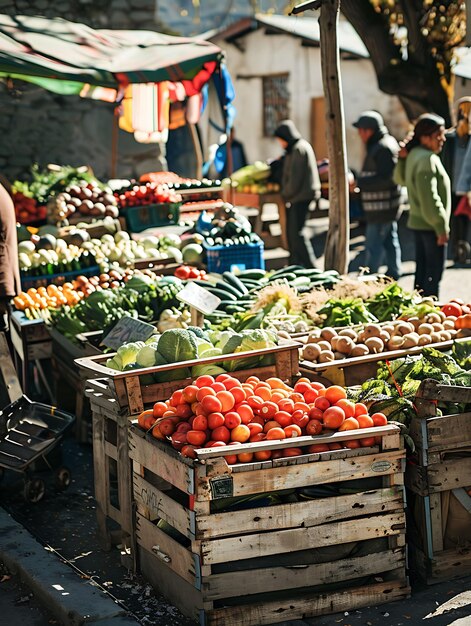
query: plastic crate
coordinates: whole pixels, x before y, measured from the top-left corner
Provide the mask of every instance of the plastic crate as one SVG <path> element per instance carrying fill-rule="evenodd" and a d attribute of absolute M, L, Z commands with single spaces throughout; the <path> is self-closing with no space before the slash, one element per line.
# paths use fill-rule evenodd
<path fill-rule="evenodd" d="M 248 269 L 265 269 L 264 252 L 264 243 L 261 241 L 256 243 L 232 245 L 227 246 L 221 245 L 211 247 L 204 245 L 206 253 L 207 271 L 212 272 L 221 273 L 225 271 L 230 271 L 236 267 L 241 270 Z"/>
<path fill-rule="evenodd" d="M 55 274 L 35 276 L 21 276 L 21 286 L 24 291 L 30 288 L 36 288 L 42 286 L 46 286 L 53 283 L 57 285 L 61 285 L 72 280 L 78 276 L 98 276 L 101 272 L 98 265 L 94 265 L 87 268 L 84 268 L 77 270 Z"/>
<path fill-rule="evenodd" d="M 162 203 L 159 204 L 129 207 L 125 208 L 123 212 L 126 220 L 127 229 L 131 232 L 138 233 L 149 228 L 165 226 L 178 223 L 179 219 L 181 203 Z"/>

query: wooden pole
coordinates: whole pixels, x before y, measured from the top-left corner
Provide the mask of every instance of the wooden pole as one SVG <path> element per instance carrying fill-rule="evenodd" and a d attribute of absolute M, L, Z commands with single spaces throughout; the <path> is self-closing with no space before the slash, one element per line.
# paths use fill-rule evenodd
<path fill-rule="evenodd" d="M 340 0 L 323 0 L 319 18 L 321 58 L 323 84 L 326 102 L 326 134 L 329 163 L 329 226 L 325 249 L 325 269 L 335 269 L 341 274 L 348 272 L 349 252 L 349 195 L 348 195 L 345 127 L 343 109 L 337 29 L 340 7 Z"/>
<path fill-rule="evenodd" d="M 110 178 L 112 179 L 116 178 L 117 174 L 118 147 L 119 127 L 119 118 L 117 109 L 113 110 L 112 134 L 111 157 L 111 174 Z"/>

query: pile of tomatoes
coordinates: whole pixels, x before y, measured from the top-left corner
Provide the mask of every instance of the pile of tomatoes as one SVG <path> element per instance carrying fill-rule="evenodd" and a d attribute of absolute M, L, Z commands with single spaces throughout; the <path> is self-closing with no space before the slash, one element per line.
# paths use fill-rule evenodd
<path fill-rule="evenodd" d="M 220 447 L 229 449 L 220 452 L 229 464 L 289 456 L 296 456 L 304 453 L 301 447 L 295 447 L 296 438 L 306 435 L 330 434 L 336 431 L 352 431 L 352 438 L 342 443 L 314 444 L 307 448 L 308 453 L 322 452 L 334 449 L 368 447 L 377 444 L 377 437 L 355 438 L 355 430 L 387 425 L 387 417 L 380 412 L 369 416 L 366 405 L 348 400 L 345 388 L 335 385 L 326 388 L 323 384 L 300 378 L 292 388 L 276 377 L 263 381 L 252 375 L 243 383 L 228 374 L 220 374 L 215 378 L 209 375 L 200 376 L 190 385 L 173 393 L 168 401 L 155 403 L 153 408 L 140 414 L 138 425 L 160 440 L 167 440 L 184 456 L 196 459 L 196 449 L 204 447 Z M 231 454 L 230 445 L 271 440 L 286 440 L 288 446 L 281 450 L 260 450 L 253 452 Z"/>
<path fill-rule="evenodd" d="M 166 203 L 174 203 L 181 202 L 181 196 L 165 184 L 160 184 L 153 182 L 147 182 L 142 184 L 133 186 L 132 188 L 121 193 L 115 193 L 115 196 L 118 201 L 120 207 L 125 208 L 135 206 L 141 206 Z"/>
<path fill-rule="evenodd" d="M 174 274 L 176 277 L 182 280 L 194 279 L 203 280 L 207 280 L 207 274 L 205 270 L 199 270 L 198 268 L 186 265 L 181 265 L 175 269 Z"/>
<path fill-rule="evenodd" d="M 34 223 L 35 222 L 45 220 L 47 217 L 47 207 L 42 205 L 38 205 L 36 199 L 25 195 L 18 191 L 13 192 L 13 198 L 15 210 L 16 218 L 19 223 L 24 224 Z"/>

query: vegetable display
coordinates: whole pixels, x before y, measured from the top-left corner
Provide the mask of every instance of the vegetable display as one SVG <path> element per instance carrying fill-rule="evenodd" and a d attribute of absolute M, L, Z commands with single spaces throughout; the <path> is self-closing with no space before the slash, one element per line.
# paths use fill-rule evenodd
<path fill-rule="evenodd" d="M 83 218 L 101 218 L 107 216 L 115 218 L 119 217 L 119 211 L 117 207 L 117 202 L 110 189 L 105 187 L 96 181 L 79 181 L 78 183 L 68 186 L 49 201 L 48 205 L 49 219 L 51 223 L 64 223 L 72 216 L 76 214 Z"/>
<path fill-rule="evenodd" d="M 163 183 L 149 182 L 139 184 L 135 184 L 128 190 L 122 191 L 121 193 L 115 192 L 115 196 L 120 208 L 125 209 L 129 207 L 166 203 L 177 203 L 182 201 L 181 195 L 176 192 L 174 188 L 169 187 L 169 185 Z"/>
<path fill-rule="evenodd" d="M 301 445 L 307 447 L 308 454 L 343 448 L 371 447 L 376 444 L 374 436 L 362 439 L 355 438 L 355 433 L 363 429 L 387 424 L 387 417 L 379 412 L 370 415 L 365 404 L 348 401 L 346 390 L 338 386 L 325 387 L 321 384 L 301 377 L 292 388 L 275 376 L 263 382 L 256 376 L 250 376 L 242 383 L 225 372 L 214 376 L 205 374 L 196 378 L 192 384 L 174 392 L 166 402 L 156 402 L 152 409 L 142 412 L 138 419 L 139 426 L 152 434 L 155 438 L 169 443 L 184 456 L 197 459 L 197 449 L 202 447 L 221 448 L 221 456 L 231 465 L 255 460 L 260 461 L 286 456 L 297 456 L 303 454 L 303 448 L 299 447 L 298 438 L 302 436 L 312 436 L 335 431 L 351 431 L 351 439 L 341 444 L 310 444 L 304 440 Z M 285 440 L 287 445 L 284 449 L 231 454 L 231 443 L 247 443 L 274 440 Z"/>

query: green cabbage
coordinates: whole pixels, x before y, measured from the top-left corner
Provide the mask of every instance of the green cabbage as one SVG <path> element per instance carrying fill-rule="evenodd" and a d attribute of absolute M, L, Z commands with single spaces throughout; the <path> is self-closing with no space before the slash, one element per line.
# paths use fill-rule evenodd
<path fill-rule="evenodd" d="M 152 343 L 144 346 L 139 351 L 137 355 L 136 362 L 138 366 L 143 368 L 150 367 L 154 367 L 156 359 L 157 347 L 158 347 L 156 343 Z"/>
<path fill-rule="evenodd" d="M 196 359 L 198 354 L 197 347 L 196 338 L 194 334 L 185 329 L 179 328 L 166 330 L 161 336 L 158 343 L 158 351 L 168 363 L 176 363 Z"/>

